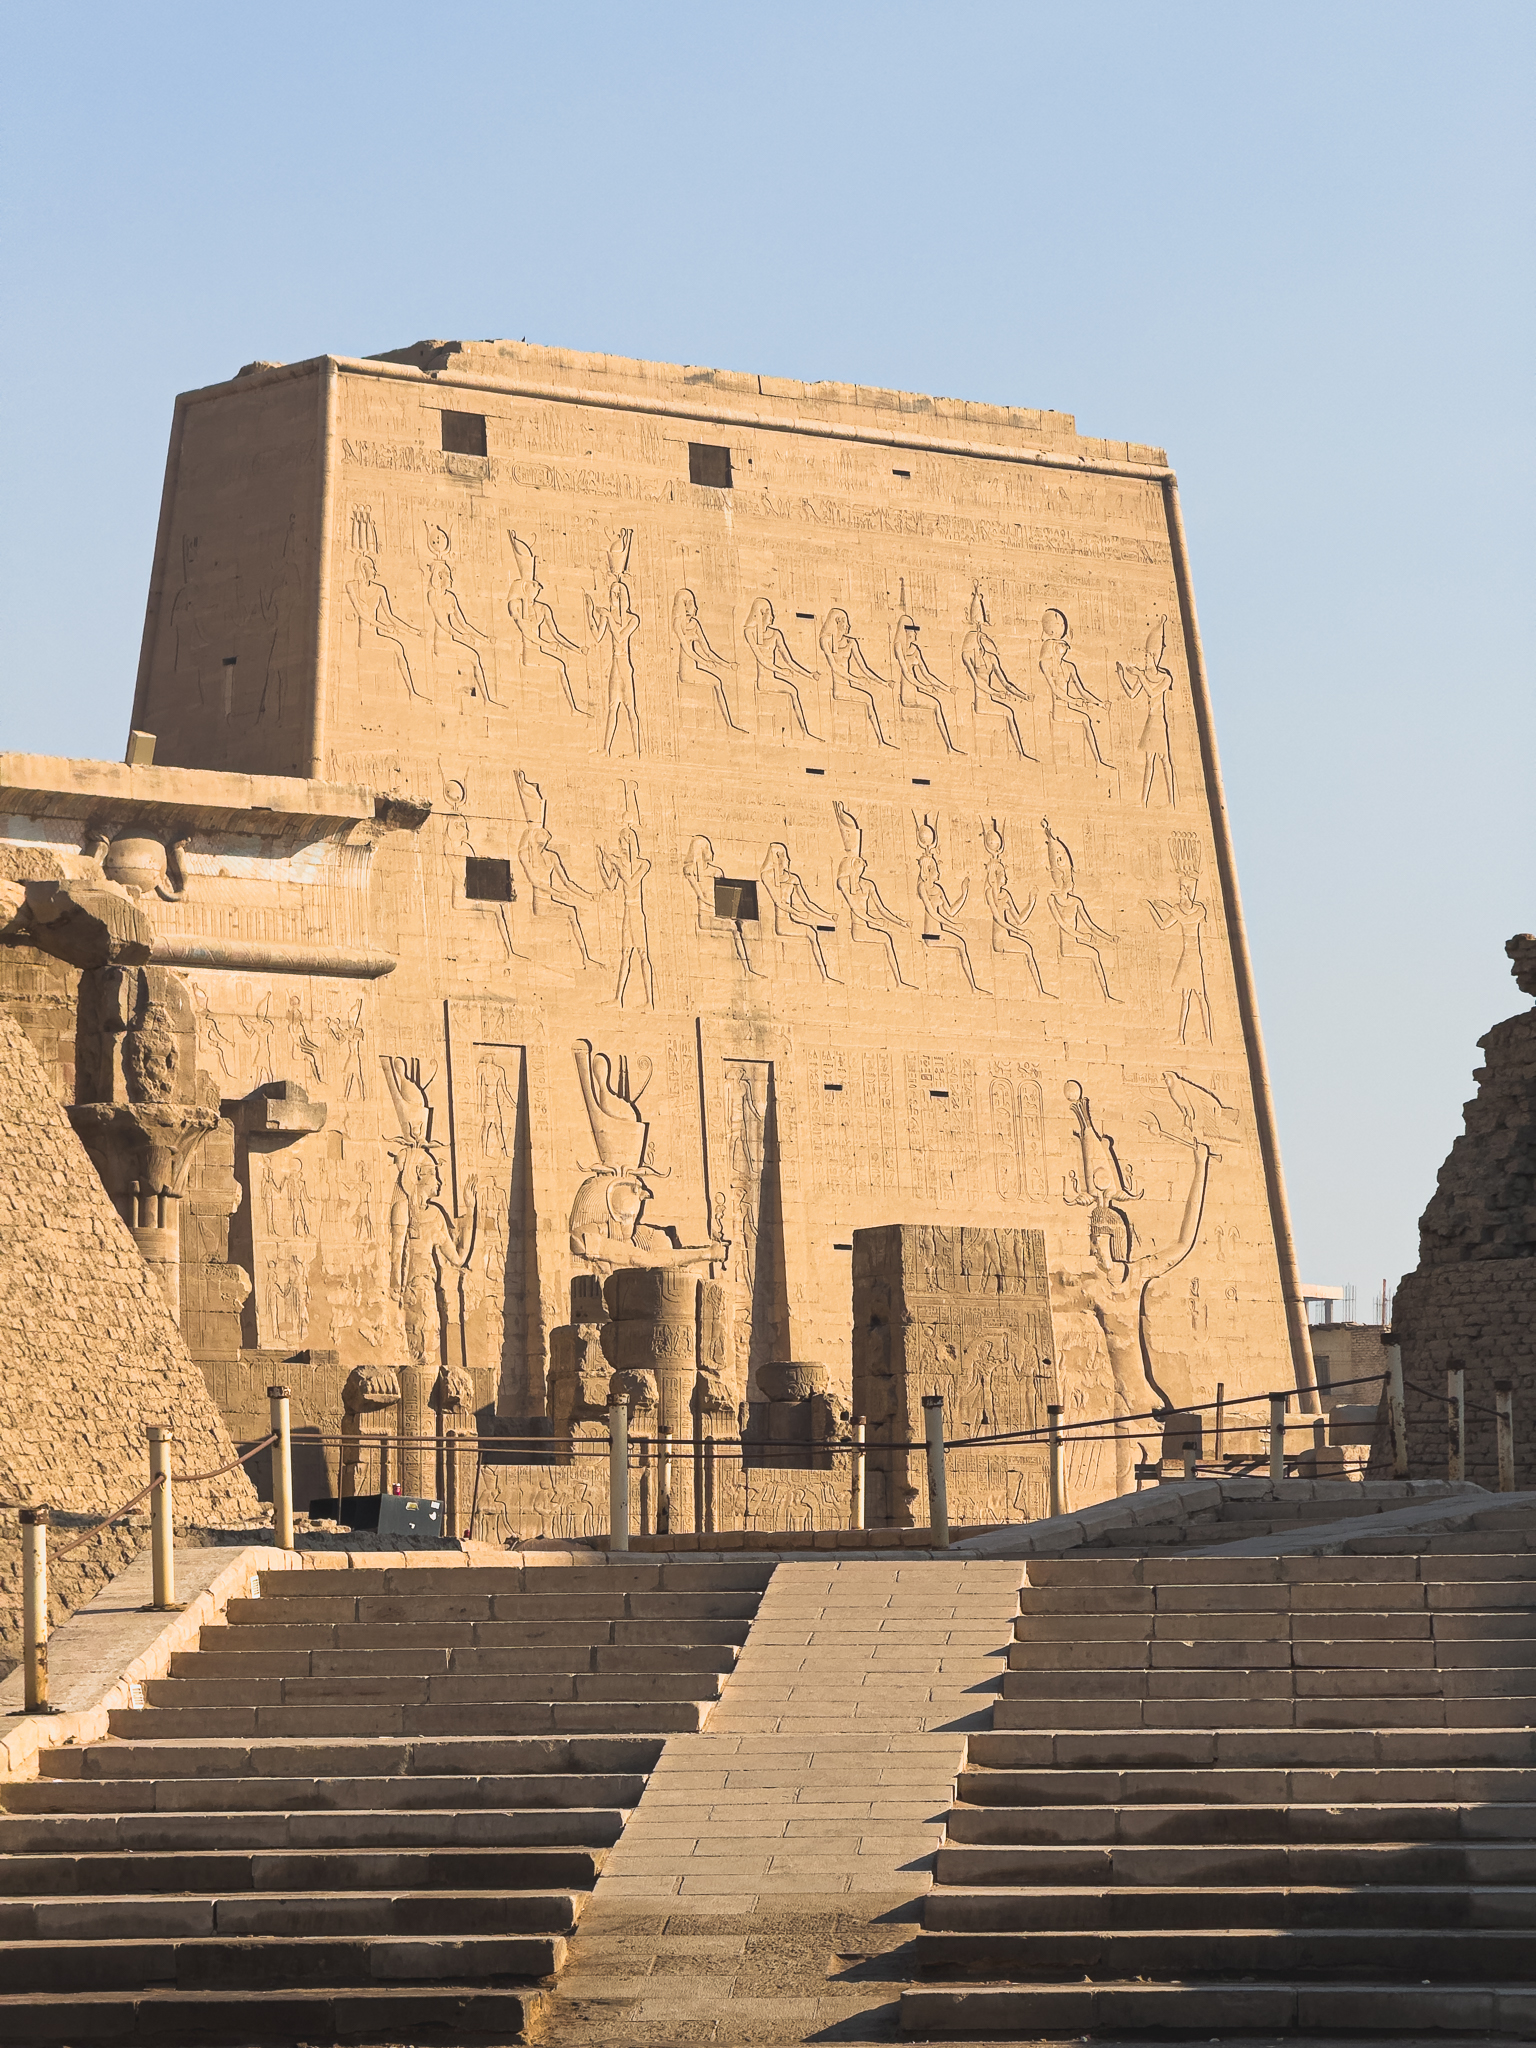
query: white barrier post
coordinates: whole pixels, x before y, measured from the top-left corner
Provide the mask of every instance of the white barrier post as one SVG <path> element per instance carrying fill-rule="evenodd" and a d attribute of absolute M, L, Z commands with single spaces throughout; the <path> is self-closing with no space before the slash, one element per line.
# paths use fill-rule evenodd
<path fill-rule="evenodd" d="M 1061 1404 L 1048 1404 L 1049 1478 L 1048 1513 L 1052 1518 L 1065 1514 L 1062 1462 L 1062 1442 L 1060 1416 L 1063 1411 Z"/>
<path fill-rule="evenodd" d="M 865 1529 L 866 1505 L 866 1425 L 864 1417 L 854 1417 L 854 1446 L 851 1456 L 851 1510 L 850 1527 L 854 1530 Z"/>
<path fill-rule="evenodd" d="M 45 1507 L 21 1508 L 19 1518 L 22 1530 L 24 1707 L 26 1713 L 50 1713 L 48 1694 L 48 1624 L 47 1531 L 50 1511 Z"/>
<path fill-rule="evenodd" d="M 268 1386 L 271 1428 L 277 1439 L 272 1446 L 273 1517 L 275 1547 L 289 1551 L 294 1550 L 290 1396 L 286 1385 Z"/>
<path fill-rule="evenodd" d="M 1513 1397 L 1513 1383 L 1506 1378 L 1495 1382 L 1498 1491 L 1512 1493 L 1515 1489 Z"/>
<path fill-rule="evenodd" d="M 1387 1393 L 1394 1479 L 1406 1479 L 1409 1475 L 1409 1462 L 1404 1385 L 1400 1351 L 1394 1346 L 1389 1352 Z"/>
<path fill-rule="evenodd" d="M 656 1530 L 658 1534 L 671 1535 L 672 1483 L 672 1429 L 670 1424 L 658 1423 L 657 1462 L 658 1469 Z"/>
<path fill-rule="evenodd" d="M 943 1396 L 935 1394 L 923 1396 L 929 1495 L 931 1544 L 936 1548 L 948 1548 L 950 1542 L 943 1428 Z"/>
<path fill-rule="evenodd" d="M 1447 1462 L 1447 1477 L 1452 1482 L 1462 1482 L 1465 1478 L 1465 1367 L 1454 1365 L 1447 1368 L 1446 1381 L 1448 1453 Z"/>
<path fill-rule="evenodd" d="M 1273 1483 L 1283 1482 L 1285 1475 L 1285 1459 L 1284 1442 L 1287 1395 L 1272 1393 L 1269 1398 L 1270 1406 L 1270 1478 Z"/>
<path fill-rule="evenodd" d="M 609 1435 L 609 1484 L 610 1504 L 609 1552 L 628 1551 L 630 1513 L 629 1482 L 628 1401 L 620 1398 L 610 1401 L 607 1412 Z"/>
<path fill-rule="evenodd" d="M 173 1514 L 171 1456 L 172 1430 L 167 1426 L 149 1425 L 148 1430 L 151 1479 L 153 1486 L 151 1497 L 151 1515 L 152 1607 L 158 1611 L 176 1608 L 173 1539 Z"/>

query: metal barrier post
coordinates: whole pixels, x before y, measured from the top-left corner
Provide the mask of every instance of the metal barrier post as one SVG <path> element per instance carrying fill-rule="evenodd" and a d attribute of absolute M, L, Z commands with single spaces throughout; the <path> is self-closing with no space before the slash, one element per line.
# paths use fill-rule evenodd
<path fill-rule="evenodd" d="M 850 1528 L 862 1531 L 866 1525 L 866 1425 L 864 1417 L 855 1417 L 853 1422 L 854 1446 L 851 1456 L 851 1495 Z"/>
<path fill-rule="evenodd" d="M 628 1551 L 630 1516 L 629 1481 L 628 1402 L 621 1398 L 610 1401 L 607 1412 L 609 1435 L 609 1552 Z"/>
<path fill-rule="evenodd" d="M 1312 1424 L 1313 1434 L 1314 1478 L 1322 1476 L 1328 1444 L 1328 1420 L 1326 1414 L 1319 1414 Z"/>
<path fill-rule="evenodd" d="M 931 1541 L 934 1548 L 949 1548 L 949 1525 L 943 1430 L 943 1396 L 935 1394 L 922 1396 L 926 1441 Z"/>
<path fill-rule="evenodd" d="M 657 1466 L 658 1472 L 657 1489 L 656 1534 L 671 1534 L 672 1477 L 672 1427 L 668 1424 L 659 1422 L 657 1440 Z"/>
<path fill-rule="evenodd" d="M 1217 1382 L 1215 1390 L 1215 1408 L 1213 1453 L 1215 1462 L 1218 1467 L 1222 1465 L 1224 1453 L 1224 1425 L 1225 1417 L 1224 1382 Z"/>
<path fill-rule="evenodd" d="M 22 1508 L 18 1516 L 22 1527 L 24 1708 L 25 1713 L 46 1713 L 51 1711 L 48 1699 L 48 1616 L 47 1549 L 48 1507 Z"/>
<path fill-rule="evenodd" d="M 174 1568 L 172 1479 L 170 1459 L 173 1431 L 167 1426 L 151 1425 L 148 1429 L 151 1477 L 154 1488 L 151 1498 L 152 1607 L 158 1611 L 176 1608 Z"/>
<path fill-rule="evenodd" d="M 1448 1451 L 1447 1476 L 1451 1482 L 1465 1481 L 1465 1371 L 1461 1365 L 1447 1367 L 1446 1382 Z"/>
<path fill-rule="evenodd" d="M 1060 1417 L 1063 1410 L 1061 1404 L 1047 1404 L 1049 1452 L 1049 1478 L 1048 1513 L 1052 1518 L 1065 1514 L 1062 1465 L 1062 1443 Z"/>
<path fill-rule="evenodd" d="M 445 1426 L 443 1432 L 444 1458 L 443 1485 L 443 1534 L 456 1538 L 460 1536 L 458 1504 L 458 1431 Z"/>
<path fill-rule="evenodd" d="M 277 1548 L 290 1551 L 294 1550 L 290 1395 L 286 1386 L 274 1385 L 267 1388 L 270 1405 L 271 1429 L 277 1439 L 272 1448 L 273 1511 L 274 1541 Z"/>
<path fill-rule="evenodd" d="M 1284 1441 L 1287 1395 L 1272 1393 L 1269 1398 L 1270 1406 L 1270 1464 L 1269 1475 L 1272 1482 L 1279 1483 L 1285 1479 L 1285 1460 Z"/>
<path fill-rule="evenodd" d="M 1409 1462 L 1403 1372 L 1400 1352 L 1394 1346 L 1389 1354 L 1387 1395 L 1394 1478 L 1405 1479 L 1409 1476 Z"/>
<path fill-rule="evenodd" d="M 706 1531 L 705 1485 L 704 1475 L 705 1462 L 702 1412 L 695 1411 L 693 1429 L 693 1526 L 695 1535 L 703 1535 Z"/>
<path fill-rule="evenodd" d="M 1508 1378 L 1495 1381 L 1496 1428 L 1498 1491 L 1512 1493 L 1515 1489 L 1514 1456 L 1513 1383 Z"/>
<path fill-rule="evenodd" d="M 1198 1456 L 1196 1440 L 1192 1438 L 1185 1438 L 1181 1445 L 1184 1480 L 1194 1481 L 1198 1475 Z"/>
<path fill-rule="evenodd" d="M 703 1439 L 703 1533 L 713 1534 L 717 1531 L 715 1442 L 713 1436 Z"/>

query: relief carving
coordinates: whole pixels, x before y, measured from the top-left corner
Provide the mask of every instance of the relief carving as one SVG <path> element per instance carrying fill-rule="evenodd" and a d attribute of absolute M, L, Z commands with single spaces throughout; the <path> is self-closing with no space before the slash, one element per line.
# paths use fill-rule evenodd
<path fill-rule="evenodd" d="M 1016 706 L 1032 702 L 1032 695 L 1011 682 L 1004 669 L 997 645 L 990 635 L 984 595 L 979 584 L 974 587 L 968 613 L 969 625 L 961 646 L 962 663 L 973 684 L 973 715 L 980 716 L 989 711 L 1002 717 L 1011 742 L 1020 759 L 1035 760 L 1024 746 Z"/>
<path fill-rule="evenodd" d="M 635 756 L 641 755 L 641 739 L 632 644 L 641 622 L 633 607 L 626 580 L 633 530 L 625 527 L 612 538 L 606 556 L 606 576 L 601 604 L 589 592 L 584 594 L 590 636 L 594 652 L 607 647 L 606 716 L 602 747 L 605 754 L 612 755 L 621 716 L 626 719 Z"/>
<path fill-rule="evenodd" d="M 718 1236 L 701 1245 L 683 1246 L 674 1227 L 650 1225 L 642 1220 L 660 1171 L 647 1157 L 649 1123 L 641 1116 L 640 1101 L 651 1079 L 651 1060 L 614 1059 L 594 1050 L 590 1040 L 579 1039 L 574 1046 L 578 1075 L 598 1159 L 577 1191 L 569 1217 L 570 1252 L 602 1276 L 624 1268 L 693 1268 L 726 1261 L 730 1244 Z"/>
<path fill-rule="evenodd" d="M 899 702 L 909 710 L 928 709 L 932 714 L 939 734 L 950 754 L 963 753 L 954 743 L 944 711 L 943 696 L 953 696 L 953 687 L 939 679 L 929 668 L 919 642 L 919 626 L 906 607 L 904 578 L 901 584 L 900 609 L 893 630 L 893 657 L 899 680 Z"/>
<path fill-rule="evenodd" d="M 1176 900 L 1147 899 L 1150 912 L 1160 930 L 1178 932 L 1182 948 L 1170 987 L 1180 1002 L 1179 1036 L 1182 1043 L 1187 1043 L 1192 1016 L 1198 1020 L 1207 1044 L 1213 1037 L 1203 949 L 1203 930 L 1209 915 L 1207 906 L 1196 897 L 1201 859 L 1199 838 L 1191 832 L 1170 835 L 1169 846 L 1180 881 Z"/>
<path fill-rule="evenodd" d="M 818 637 L 818 643 L 831 675 L 832 700 L 861 703 L 880 746 L 893 746 L 895 742 L 887 738 L 881 723 L 875 686 L 888 695 L 895 687 L 872 669 L 851 629 L 849 614 L 841 608 L 834 608 L 827 613 Z"/>
<path fill-rule="evenodd" d="M 787 695 L 799 730 L 808 740 L 819 741 L 819 737 L 810 730 L 799 685 L 814 681 L 814 675 L 794 658 L 781 628 L 776 624 L 772 604 L 766 597 L 757 597 L 749 606 L 743 629 L 743 636 L 756 664 L 756 694 L 777 693 Z"/>
<path fill-rule="evenodd" d="M 552 673 L 558 677 L 563 696 L 571 711 L 581 717 L 592 717 L 592 708 L 577 702 L 564 656 L 583 652 L 561 632 L 537 574 L 537 560 L 532 546 L 509 528 L 508 537 L 513 555 L 513 573 L 505 606 L 513 624 L 520 677 L 525 681 Z"/>
<path fill-rule="evenodd" d="M 709 641 L 699 616 L 696 596 L 691 589 L 682 588 L 674 596 L 672 612 L 672 630 L 679 646 L 677 678 L 680 695 L 686 695 L 696 681 L 706 682 L 710 688 L 727 731 L 744 735 L 747 731 L 734 718 L 725 687 L 724 671 L 734 665 L 716 653 Z"/>
<path fill-rule="evenodd" d="M 1107 710 L 1103 700 L 1088 689 L 1071 654 L 1070 628 L 1065 613 L 1052 607 L 1043 613 L 1038 667 L 1049 688 L 1052 723 L 1067 733 L 1080 732 L 1095 762 L 1102 768 L 1113 769 L 1102 753 L 1093 712 Z"/>
<path fill-rule="evenodd" d="M 913 987 L 903 976 L 892 931 L 910 929 L 908 922 L 886 907 L 870 874 L 862 851 L 863 835 L 858 819 L 838 800 L 834 800 L 834 811 L 845 850 L 837 871 L 836 886 L 849 909 L 851 941 L 884 944 L 892 977 L 897 987 Z"/>
<path fill-rule="evenodd" d="M 1127 698 L 1142 697 L 1146 700 L 1146 716 L 1137 742 L 1142 754 L 1144 766 L 1143 806 L 1148 807 L 1157 774 L 1161 768 L 1168 805 L 1177 803 L 1175 774 L 1173 765 L 1169 701 L 1176 679 L 1166 664 L 1167 617 L 1163 614 L 1147 636 L 1144 665 L 1138 669 L 1116 662 L 1116 671 Z"/>
<path fill-rule="evenodd" d="M 1098 926 L 1075 888 L 1075 870 L 1072 855 L 1064 842 L 1052 832 L 1048 819 L 1042 819 L 1049 867 L 1054 889 L 1048 896 L 1048 906 L 1057 928 L 1059 957 L 1064 961 L 1086 954 L 1092 961 L 1096 977 L 1105 1001 L 1116 1002 L 1120 999 L 1112 995 L 1099 945 L 1118 945 L 1118 936 Z"/>

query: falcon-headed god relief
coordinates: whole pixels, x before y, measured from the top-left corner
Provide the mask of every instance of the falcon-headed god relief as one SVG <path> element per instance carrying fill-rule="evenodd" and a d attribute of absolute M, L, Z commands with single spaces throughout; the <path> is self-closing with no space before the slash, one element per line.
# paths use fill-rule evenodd
<path fill-rule="evenodd" d="M 603 1278 L 619 1267 L 684 1268 L 722 1264 L 729 1258 L 730 1242 L 718 1235 L 699 1245 L 681 1245 L 675 1227 L 649 1225 L 642 1220 L 660 1171 L 647 1157 L 650 1125 L 641 1114 L 640 1101 L 651 1079 L 651 1061 L 598 1053 L 588 1039 L 577 1039 L 573 1049 L 598 1161 L 576 1192 L 569 1220 L 570 1251 Z"/>

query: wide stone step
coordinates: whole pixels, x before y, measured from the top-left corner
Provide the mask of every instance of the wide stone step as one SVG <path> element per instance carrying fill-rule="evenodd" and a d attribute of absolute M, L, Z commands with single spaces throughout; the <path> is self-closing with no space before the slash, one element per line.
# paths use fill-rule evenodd
<path fill-rule="evenodd" d="M 1437 1841 L 1524 1841 L 1536 1839 L 1536 1801 L 1510 1802 L 1338 1803 L 1331 1800 L 1214 1804 L 1172 1800 L 1116 1807 L 1094 1801 L 1075 1804 L 958 1804 L 949 1811 L 947 1830 L 950 1841 L 1053 1845 L 1101 1844 L 1116 1845 L 1198 1844 L 1213 1847 L 1273 1842 L 1366 1843 Z"/>
<path fill-rule="evenodd" d="M 1464 1689 L 1373 1699 L 1365 1688 L 1287 1691 L 1276 1697 L 1203 1700 L 1170 1693 L 1146 1698 L 1053 1697 L 1049 1692 L 1020 1695 L 1012 1688 L 993 1708 L 993 1728 L 1006 1731 L 1075 1730 L 1102 1728 L 1187 1729 L 1191 1724 L 1212 1728 L 1356 1729 L 1363 1723 L 1374 1728 L 1520 1727 L 1531 1720 L 1531 1698 L 1499 1692 L 1471 1695 Z"/>
<path fill-rule="evenodd" d="M 275 1772 L 227 1776 L 201 1775 L 119 1778 L 104 1774 L 87 1778 L 43 1777 L 13 1782 L 0 1791 L 0 1801 L 6 1814 L 175 1815 L 240 1812 L 250 1814 L 458 1809 L 578 1810 L 590 1807 L 632 1807 L 637 1804 L 654 1758 L 645 1758 L 632 1770 L 515 1770 L 509 1773 L 436 1775 L 428 1771 L 391 1775 L 283 1776 Z"/>
<path fill-rule="evenodd" d="M 281 1600 L 268 1597 L 232 1599 L 226 1607 L 224 1625 L 232 1637 L 248 1629 L 366 1627 L 459 1630 L 495 1623 L 519 1626 L 638 1620 L 678 1623 L 752 1620 L 761 1599 L 756 1592 L 581 1591 L 572 1587 L 557 1602 L 545 1595 L 509 1591 L 470 1601 L 404 1595 L 318 1596 L 303 1600 Z"/>
<path fill-rule="evenodd" d="M 1197 1729 L 1165 1734 L 1137 1732 L 1038 1734 L 979 1731 L 968 1738 L 967 1764 L 972 1767 L 1113 1766 L 1163 1765 L 1276 1766 L 1405 1766 L 1526 1765 L 1536 1762 L 1536 1733 L 1524 1728 L 1465 1732 L 1357 1729 L 1343 1732 L 1304 1732 Z"/>
<path fill-rule="evenodd" d="M 1077 1978 L 1121 1980 L 1139 1976 L 1165 1981 L 1181 1978 L 1238 1979 L 1248 1976 L 1295 1981 L 1368 1977 L 1390 1981 L 1536 1983 L 1536 1948 L 1526 1927 L 1453 1929 L 1307 1926 L 1303 1928 L 1096 1929 L 998 1933 L 920 1930 L 915 1944 L 919 1971 L 995 1981 L 1062 1981 Z"/>
<path fill-rule="evenodd" d="M 243 1738 L 340 1738 L 346 1736 L 475 1738 L 517 1734 L 607 1732 L 696 1733 L 704 1726 L 705 1706 L 697 1700 L 631 1698 L 615 1700 L 530 1701 L 483 1706 L 283 1706 L 115 1709 L 108 1716 L 112 1736 L 164 1742 L 238 1741 Z"/>
<path fill-rule="evenodd" d="M 974 1891 L 937 1886 L 924 1899 L 923 1927 L 933 1933 L 1123 1932 L 1140 1930 L 1241 1929 L 1405 1930 L 1528 1929 L 1536 1925 L 1536 1887 L 1513 1885 L 1465 1889 L 1458 1886 L 1367 1884 L 1356 1887 L 1245 1884 L 1226 1880 L 1184 1887 L 1164 1885 L 999 1887 Z"/>
<path fill-rule="evenodd" d="M 723 1673 L 717 1651 L 710 1651 L 714 1666 L 689 1670 L 582 1668 L 524 1676 L 499 1672 L 451 1672 L 428 1675 L 217 1678 L 179 1676 L 147 1681 L 145 1691 L 150 1706 L 179 1709 L 252 1706 L 419 1706 L 552 1704 L 564 1700 L 718 1699 Z"/>
<path fill-rule="evenodd" d="M 418 1891 L 440 1888 L 477 1891 L 528 1892 L 550 1887 L 590 1890 L 602 1866 L 602 1847 L 492 1847 L 455 1845 L 440 1839 L 417 1849 L 392 1846 L 369 1850 L 344 1847 L 148 1849 L 126 1842 L 115 1851 L 10 1854 L 0 1866 L 0 1895 L 33 1899 L 129 1894 L 360 1891 L 376 1894 L 396 1888 Z"/>
<path fill-rule="evenodd" d="M 548 1995 L 537 1989 L 457 1984 L 379 1986 L 363 1983 L 333 1989 L 287 1990 L 72 1992 L 0 1996 L 0 2042 L 21 2044 L 109 2042 L 141 2048 L 163 2048 L 164 2043 L 277 2042 L 352 2040 L 523 2040 L 537 2024 Z"/>
<path fill-rule="evenodd" d="M 396 1779 L 399 1775 L 508 1778 L 521 1773 L 650 1772 L 661 1755 L 665 1737 L 659 1732 L 639 1737 L 603 1733 L 544 1736 L 509 1734 L 494 1738 L 454 1738 L 384 1741 L 273 1739 L 255 1742 L 124 1739 L 42 1752 L 39 1757 L 40 1777 L 55 1779 L 154 1779 L 183 1777 L 332 1778 Z M 151 1709 L 130 1717 L 131 1724 L 141 1724 Z"/>
<path fill-rule="evenodd" d="M 628 1817 L 625 1809 L 581 1807 L 528 1811 L 468 1807 L 337 1812 L 57 1813 L 0 1816 L 0 1856 L 66 1856 L 224 1851 L 343 1850 L 413 1850 L 443 1847 L 523 1851 L 578 1850 L 585 1854 L 611 1847 Z M 553 1879 L 542 1864 L 536 1877 L 519 1882 L 577 1882 Z M 0 1889 L 10 1888 L 7 1870 L 0 1868 Z"/>
<path fill-rule="evenodd" d="M 575 1627 L 524 1628 L 517 1624 L 495 1624 L 495 1647 L 477 1648 L 474 1644 L 415 1646 L 405 1662 L 399 1648 L 338 1650 L 329 1648 L 227 1648 L 228 1634 L 212 1627 L 201 1632 L 204 1649 L 174 1653 L 169 1670 L 172 1677 L 222 1678 L 328 1676 L 387 1677 L 406 1668 L 414 1673 L 526 1671 L 528 1649 L 587 1650 L 594 1669 L 727 1670 L 735 1667 L 729 1653 L 744 1644 L 750 1625 L 741 1621 L 656 1624 L 616 1621 Z M 618 1656 L 641 1658 L 638 1663 L 616 1663 Z"/>
<path fill-rule="evenodd" d="M 774 1560 L 722 1562 L 668 1560 L 651 1563 L 637 1559 L 621 1564 L 578 1565 L 372 1566 L 354 1563 L 346 1568 L 263 1573 L 258 1576 L 262 1597 L 292 1600 L 334 1597 L 339 1593 L 408 1593 L 430 1597 L 523 1590 L 564 1601 L 569 1595 L 605 1591 L 743 1591 L 760 1596 L 774 1575 Z"/>
<path fill-rule="evenodd" d="M 937 1851 L 937 1886 L 1212 1886 L 1536 1886 L 1536 1841 L 1504 1842 L 1425 1841 L 1324 1844 L 1280 1841 L 1222 1844 L 1023 1845 L 979 1840 L 960 1842 L 951 1837 Z"/>
<path fill-rule="evenodd" d="M 1203 1803 L 1208 1805 L 1330 1802 L 1345 1805 L 1413 1802 L 1512 1803 L 1527 1799 L 1532 1781 L 1528 1768 L 1421 1769 L 1380 1767 L 1355 1769 L 1255 1768 L 1024 1769 L 1013 1771 L 962 1772 L 958 1782 L 959 1796 L 969 1802 L 1011 1805 L 1104 1803 L 1113 1805 Z"/>
<path fill-rule="evenodd" d="M 539 1979 L 562 1966 L 566 1944 L 560 1935 L 448 1937 L 384 1936 L 376 1939 L 320 1936 L 286 1938 L 278 1951 L 262 1937 L 171 1940 L 14 1942 L 0 1948 L 0 1993 L 112 1991 L 159 1987 L 187 1990 L 267 1990 L 277 1972 L 292 1987 Z"/>
<path fill-rule="evenodd" d="M 508 1935 L 568 1935 L 574 1930 L 581 1901 L 569 1892 L 504 1889 L 406 1889 L 333 1891 L 320 1883 L 308 1891 L 179 1892 L 130 1897 L 119 1892 L 25 1899 L 0 1897 L 0 1943 L 181 1941 L 194 1938 L 441 1937 Z"/>
<path fill-rule="evenodd" d="M 1536 1993 L 1518 1984 L 1485 1983 L 1439 1986 L 1389 1976 L 1330 1983 L 1255 1981 L 1238 1984 L 1151 1984 L 1143 1982 L 1062 1982 L 977 1989 L 940 1987 L 904 1991 L 900 2003 L 901 2032 L 910 2038 L 1013 2039 L 1145 2032 L 1174 2037 L 1220 2037 L 1230 2033 L 1390 2034 L 1414 2043 L 1435 2035 L 1528 2037 L 1536 2031 Z"/>

